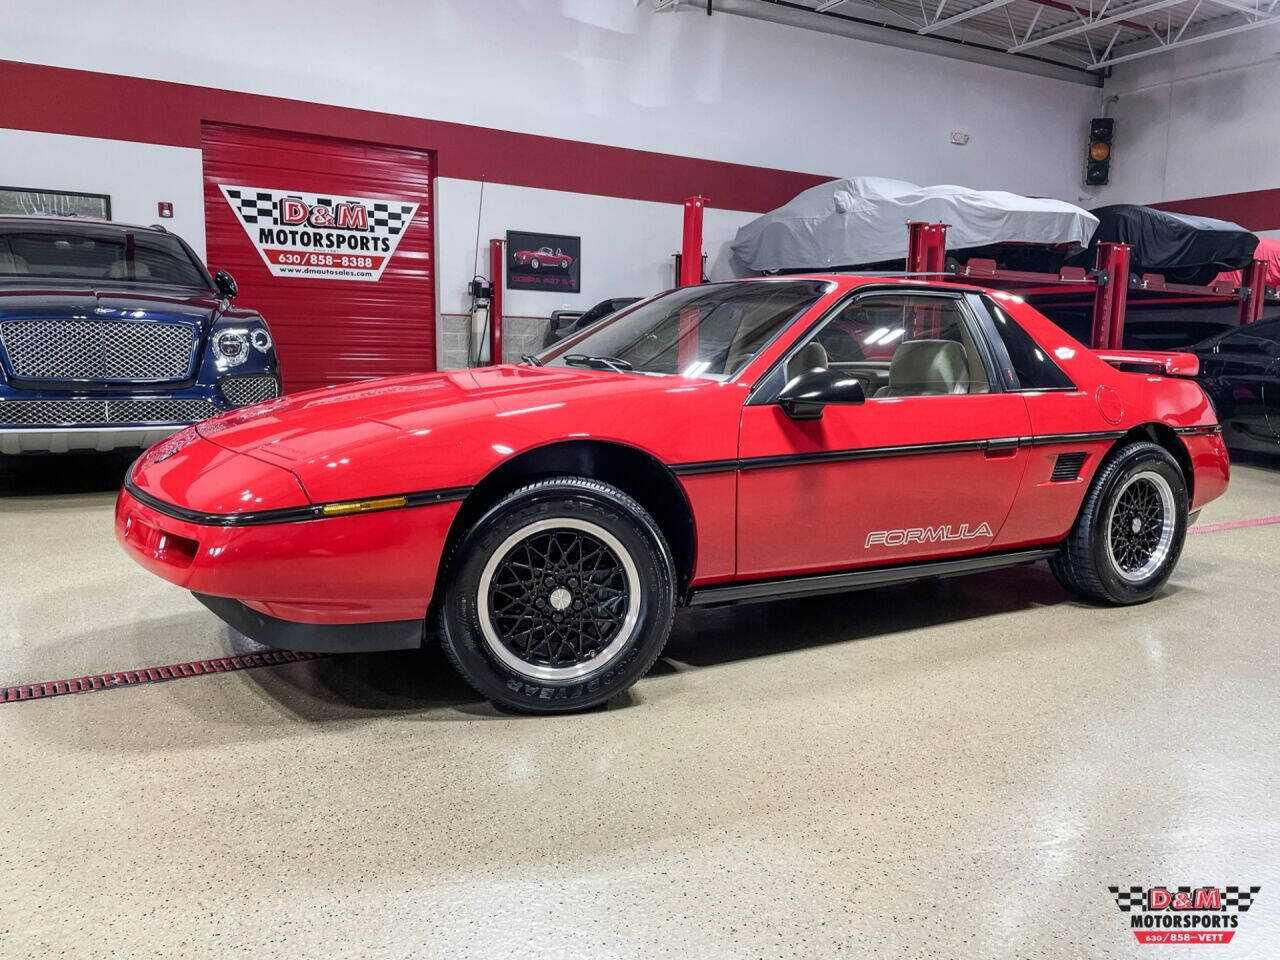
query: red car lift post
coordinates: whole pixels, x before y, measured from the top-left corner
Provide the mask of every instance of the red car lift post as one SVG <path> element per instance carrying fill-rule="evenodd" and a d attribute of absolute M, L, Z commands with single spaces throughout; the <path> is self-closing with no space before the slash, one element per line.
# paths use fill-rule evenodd
<path fill-rule="evenodd" d="M 490 279 L 492 290 L 489 311 L 489 342 L 490 364 L 494 365 L 503 363 L 502 350 L 502 327 L 503 323 L 502 302 L 502 294 L 504 283 L 504 239 L 490 239 Z"/>
<path fill-rule="evenodd" d="M 921 221 L 908 221 L 908 252 L 906 262 L 906 269 L 908 273 L 940 274 L 945 270 L 946 240 L 948 225 L 943 223 L 929 223 Z"/>
<path fill-rule="evenodd" d="M 1124 325 L 1129 283 L 1129 260 L 1130 248 L 1128 244 L 1101 242 L 1097 246 L 1097 264 L 1096 287 L 1094 300 L 1091 345 L 1093 349 L 1121 349 L 1123 345 Z"/>
<path fill-rule="evenodd" d="M 697 195 L 685 199 L 681 263 L 680 276 L 678 280 L 678 287 L 701 284 L 703 217 L 703 211 L 707 201 L 705 197 Z"/>
<path fill-rule="evenodd" d="M 678 286 L 682 287 L 700 284 L 702 280 L 702 238 L 703 214 L 707 198 L 697 195 L 684 199 L 683 235 Z M 678 368 L 685 376 L 695 376 L 700 372 L 697 368 L 699 350 L 698 341 L 698 331 L 700 312 L 697 307 L 687 307 L 681 311 L 678 332 Z"/>
<path fill-rule="evenodd" d="M 906 268 L 908 273 L 923 274 L 940 274 L 945 270 L 947 224 L 918 221 L 908 221 L 908 249 Z M 914 329 L 916 334 L 936 339 L 940 334 L 942 320 L 940 311 L 935 307 L 915 309 L 914 313 L 915 323 L 910 329 Z"/>
<path fill-rule="evenodd" d="M 1242 272 L 1241 289 L 1239 293 L 1239 323 L 1243 325 L 1257 322 L 1261 319 L 1266 296 L 1267 261 L 1254 259 Z"/>

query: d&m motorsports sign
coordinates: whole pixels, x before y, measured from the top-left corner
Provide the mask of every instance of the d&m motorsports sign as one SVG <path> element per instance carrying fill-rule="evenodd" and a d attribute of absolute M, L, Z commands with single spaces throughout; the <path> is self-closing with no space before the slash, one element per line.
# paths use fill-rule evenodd
<path fill-rule="evenodd" d="M 273 276 L 336 280 L 378 281 L 418 210 L 418 204 L 356 197 L 325 196 L 306 192 L 221 184 L 217 185 Z"/>

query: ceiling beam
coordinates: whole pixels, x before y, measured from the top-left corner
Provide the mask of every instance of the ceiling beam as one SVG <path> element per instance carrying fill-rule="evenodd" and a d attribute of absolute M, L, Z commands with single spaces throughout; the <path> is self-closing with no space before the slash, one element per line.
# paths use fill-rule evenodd
<path fill-rule="evenodd" d="M 990 0 L 973 8 L 933 22 L 917 31 L 924 36 L 946 28 L 975 16 L 1007 6 L 1015 0 Z"/>
<path fill-rule="evenodd" d="M 1126 62 L 1205 41 L 1223 37 L 1262 27 L 1280 24 L 1280 17 L 1274 16 L 1231 27 L 1204 33 L 1165 44 L 1156 44 L 1134 52 L 1118 54 L 1098 62 L 1089 67 L 1093 70 L 1100 70 L 1116 64 Z"/>
<path fill-rule="evenodd" d="M 1080 23 L 1044 33 L 1035 38 L 1008 48 L 1009 53 L 1018 53 L 1063 39 L 1084 33 L 1137 16 L 1185 3 L 1187 0 L 1152 0 L 1152 2 L 1130 7 L 1121 12 L 1092 19 L 1082 18 Z"/>
<path fill-rule="evenodd" d="M 1020 72 L 1097 87 L 1102 86 L 1101 77 L 1094 71 L 1037 58 L 1010 56 L 1004 50 L 976 43 L 964 43 L 941 36 L 920 36 L 916 31 L 919 25 L 909 30 L 884 26 L 861 18 L 868 14 L 862 9 L 858 18 L 835 12 L 824 15 L 816 15 L 813 8 L 764 0 L 715 0 L 715 13 L 735 15 L 842 37 L 918 51 Z M 853 4 L 851 9 L 858 9 L 860 4 Z"/>

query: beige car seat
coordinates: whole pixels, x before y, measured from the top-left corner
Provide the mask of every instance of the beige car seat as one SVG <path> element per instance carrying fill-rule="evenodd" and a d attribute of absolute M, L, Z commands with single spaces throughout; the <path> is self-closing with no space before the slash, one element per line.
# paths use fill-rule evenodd
<path fill-rule="evenodd" d="M 800 374 L 815 369 L 824 369 L 828 367 L 829 361 L 828 353 L 820 342 L 812 340 L 791 357 L 787 364 L 786 376 L 788 382 Z"/>
<path fill-rule="evenodd" d="M 894 353 L 889 368 L 889 384 L 878 392 L 877 396 L 886 397 L 967 393 L 969 389 L 969 367 L 964 348 L 957 342 L 946 340 L 914 340 L 902 343 Z"/>

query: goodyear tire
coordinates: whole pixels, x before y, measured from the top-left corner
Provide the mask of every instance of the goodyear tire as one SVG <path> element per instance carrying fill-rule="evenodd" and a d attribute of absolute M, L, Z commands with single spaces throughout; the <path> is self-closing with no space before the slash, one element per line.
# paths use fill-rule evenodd
<path fill-rule="evenodd" d="M 640 504 L 615 487 L 587 478 L 561 477 L 536 482 L 513 492 L 485 513 L 464 536 L 452 555 L 440 610 L 442 645 L 461 675 L 482 695 L 507 708 L 530 713 L 556 713 L 590 708 L 618 695 L 645 674 L 659 655 L 670 633 L 675 603 L 675 573 L 670 551 L 659 529 Z"/>
<path fill-rule="evenodd" d="M 1061 585 L 1087 599 L 1116 606 L 1148 601 L 1168 579 L 1180 556 L 1187 528 L 1188 499 L 1185 479 L 1178 464 L 1164 448 L 1152 442 L 1134 442 L 1118 449 L 1100 466 L 1082 506 L 1075 527 L 1058 554 L 1049 563 Z"/>

